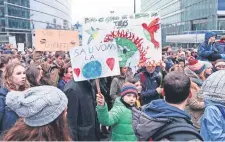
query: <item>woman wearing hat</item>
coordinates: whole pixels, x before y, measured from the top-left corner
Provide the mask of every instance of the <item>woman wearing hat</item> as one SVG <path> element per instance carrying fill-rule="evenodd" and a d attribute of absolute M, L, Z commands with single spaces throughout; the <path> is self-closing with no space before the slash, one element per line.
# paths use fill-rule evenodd
<path fill-rule="evenodd" d="M 23 92 L 13 91 L 8 94 L 6 98 L 6 103 L 8 107 L 14 111 L 21 117 L 16 123 L 3 137 L 3 141 L 70 141 L 69 132 L 66 119 L 66 112 L 68 101 L 67 97 L 62 91 L 55 87 L 51 86 L 42 86 L 40 87 L 34 87 L 27 90 Z"/>

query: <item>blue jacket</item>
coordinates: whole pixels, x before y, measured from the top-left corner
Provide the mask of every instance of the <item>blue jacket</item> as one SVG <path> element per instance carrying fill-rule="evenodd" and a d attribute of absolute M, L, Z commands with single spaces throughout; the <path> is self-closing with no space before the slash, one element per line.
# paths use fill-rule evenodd
<path fill-rule="evenodd" d="M 190 120 L 191 118 L 186 112 L 181 110 L 178 108 L 172 106 L 166 103 L 164 100 L 160 99 L 161 100 L 155 100 L 153 101 L 145 107 L 143 111 L 144 111 L 144 113 L 150 117 L 155 118 L 165 118 L 169 117 L 182 118 Z"/>
<path fill-rule="evenodd" d="M 141 101 L 143 104 L 144 105 L 149 103 L 153 100 L 159 99 L 159 95 L 156 90 L 160 85 L 161 81 L 161 77 L 157 69 L 152 73 L 150 73 L 146 71 L 140 73 L 136 76 L 140 81 L 142 85 L 141 100 Z M 142 76 L 143 73 L 143 78 Z"/>
<path fill-rule="evenodd" d="M 217 49 L 219 54 L 225 54 L 225 43 L 223 42 L 217 42 L 216 45 L 216 49 Z"/>
<path fill-rule="evenodd" d="M 205 101 L 206 107 L 203 116 L 201 120 L 201 128 L 200 133 L 204 140 L 205 141 L 225 141 L 225 115 L 224 117 L 217 106 L 221 106 L 222 109 L 223 107 L 225 112 L 225 104 L 213 102 L 208 100 Z"/>
<path fill-rule="evenodd" d="M 7 107 L 5 102 L 6 96 L 8 92 L 9 91 L 5 88 L 0 88 L 0 134 L 5 131 L 8 130 L 12 127 L 13 127 L 15 123 L 19 117 L 18 116 L 15 112 L 11 110 Z"/>
<path fill-rule="evenodd" d="M 217 52 L 215 45 L 215 43 L 212 43 L 208 44 L 209 39 L 214 36 L 217 35 L 213 32 L 207 32 L 205 35 L 205 41 L 199 46 L 198 51 L 198 55 L 197 59 L 203 61 L 208 61 L 208 57 L 214 53 L 216 50 Z"/>
<path fill-rule="evenodd" d="M 66 82 L 62 79 L 60 79 L 58 83 L 58 88 L 63 91 L 66 84 Z"/>

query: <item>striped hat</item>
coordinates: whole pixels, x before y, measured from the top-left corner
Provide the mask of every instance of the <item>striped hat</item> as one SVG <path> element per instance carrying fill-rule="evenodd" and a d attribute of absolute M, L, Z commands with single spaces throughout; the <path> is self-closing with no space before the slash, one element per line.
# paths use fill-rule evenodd
<path fill-rule="evenodd" d="M 137 98 L 138 94 L 138 91 L 135 85 L 131 83 L 127 82 L 126 84 L 125 82 L 121 89 L 121 97 L 123 97 L 128 94 L 134 94 Z"/>
<path fill-rule="evenodd" d="M 201 74 L 201 72 L 203 72 L 206 68 L 206 66 L 202 63 L 198 61 L 198 60 L 191 56 L 190 58 L 189 56 L 188 63 L 188 68 L 197 74 Z"/>

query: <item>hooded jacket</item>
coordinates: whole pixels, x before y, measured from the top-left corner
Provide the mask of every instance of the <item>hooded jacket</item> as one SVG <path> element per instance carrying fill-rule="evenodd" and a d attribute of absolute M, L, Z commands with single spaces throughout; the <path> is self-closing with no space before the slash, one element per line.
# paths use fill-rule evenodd
<path fill-rule="evenodd" d="M 143 111 L 139 111 L 133 112 L 133 127 L 138 140 L 143 141 L 153 140 L 154 141 L 166 140 L 173 141 L 185 141 L 198 140 L 202 140 L 196 129 L 193 126 L 190 120 L 190 116 L 188 114 L 181 110 L 168 104 L 163 100 L 157 100 L 153 101 L 144 108 Z M 179 126 L 181 129 L 172 134 L 166 133 L 171 129 L 176 130 Z M 163 135 L 163 137 L 159 137 L 159 135 Z"/>
<path fill-rule="evenodd" d="M 1 134 L 5 131 L 11 129 L 9 128 L 13 127 L 19 117 L 15 112 L 11 110 L 6 106 L 6 101 L 5 103 L 6 96 L 8 92 L 8 89 L 2 87 L 1 89 L 0 87 L 0 134 Z"/>
<path fill-rule="evenodd" d="M 115 102 L 113 107 L 108 113 L 108 109 L 106 104 L 103 106 L 97 106 L 98 117 L 100 124 L 102 124 L 108 126 L 112 126 L 112 133 L 111 140 L 114 141 L 137 141 L 137 139 L 132 128 L 132 113 L 131 109 L 128 108 L 121 102 L 120 97 L 115 100 Z"/>
<path fill-rule="evenodd" d="M 210 56 L 215 52 L 217 52 L 217 49 L 215 47 L 215 43 L 208 43 L 210 38 L 214 36 L 215 36 L 217 35 L 213 32 L 207 32 L 205 35 L 205 41 L 199 46 L 198 51 L 198 58 L 196 59 L 203 61 L 208 61 Z"/>
<path fill-rule="evenodd" d="M 149 73 L 145 68 L 145 71 L 140 73 L 137 75 L 136 76 L 140 81 L 142 85 L 141 100 L 141 101 L 143 104 L 144 105 L 149 103 L 153 100 L 159 99 L 159 95 L 156 90 L 160 85 L 162 79 L 160 75 L 158 70 L 156 70 L 152 73 Z M 143 78 L 142 76 L 143 73 Z M 144 76 L 144 81 L 143 79 Z"/>
<path fill-rule="evenodd" d="M 216 49 L 217 49 L 219 54 L 225 54 L 225 42 L 224 41 L 220 41 L 216 43 Z"/>
<path fill-rule="evenodd" d="M 211 101 L 207 100 L 205 100 L 206 107 L 204 113 L 204 114 L 201 121 L 201 128 L 200 133 L 204 140 L 205 141 L 225 141 L 225 118 L 217 106 L 220 106 L 225 112 L 225 104 Z"/>

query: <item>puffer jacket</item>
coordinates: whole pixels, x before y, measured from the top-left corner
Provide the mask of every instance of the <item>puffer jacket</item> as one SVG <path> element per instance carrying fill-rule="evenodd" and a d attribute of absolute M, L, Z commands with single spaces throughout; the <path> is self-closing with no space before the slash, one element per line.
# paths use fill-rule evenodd
<path fill-rule="evenodd" d="M 213 32 L 207 32 L 205 35 L 205 41 L 199 46 L 198 51 L 198 55 L 197 59 L 203 61 L 208 61 L 210 56 L 216 52 L 218 52 L 216 48 L 215 43 L 212 43 L 208 44 L 209 39 L 214 36 L 217 35 Z"/>
<path fill-rule="evenodd" d="M 191 116 L 191 121 L 192 121 L 194 126 L 199 129 L 200 129 L 200 126 L 199 121 L 203 114 L 205 106 L 204 100 L 198 97 L 197 94 L 200 90 L 200 87 L 199 89 L 198 85 L 193 82 L 191 82 L 191 91 L 192 95 L 188 99 L 188 104 L 185 109 L 187 113 Z"/>
<path fill-rule="evenodd" d="M 220 41 L 216 43 L 216 49 L 217 49 L 219 54 L 225 54 L 225 42 L 221 41 Z"/>
<path fill-rule="evenodd" d="M 120 97 L 115 100 L 115 102 L 113 107 L 108 113 L 108 109 L 106 104 L 106 102 L 104 106 L 97 106 L 98 119 L 99 119 L 100 124 L 102 124 L 106 126 L 112 126 L 112 133 L 111 140 L 114 141 L 137 141 L 137 139 L 132 128 L 132 113 L 131 109 L 128 108 L 121 102 Z"/>
<path fill-rule="evenodd" d="M 8 130 L 12 127 L 13 127 L 19 117 L 15 112 L 11 110 L 6 106 L 6 101 L 5 103 L 7 92 L 8 94 L 8 89 L 2 87 L 1 89 L 0 87 L 0 134 L 1 134 L 7 130 Z"/>
<path fill-rule="evenodd" d="M 121 75 L 119 76 L 118 76 L 114 78 L 113 79 L 111 83 L 110 91 L 110 95 L 113 100 L 114 100 L 121 95 L 120 94 L 120 93 L 122 85 L 125 83 L 126 77 Z"/>

